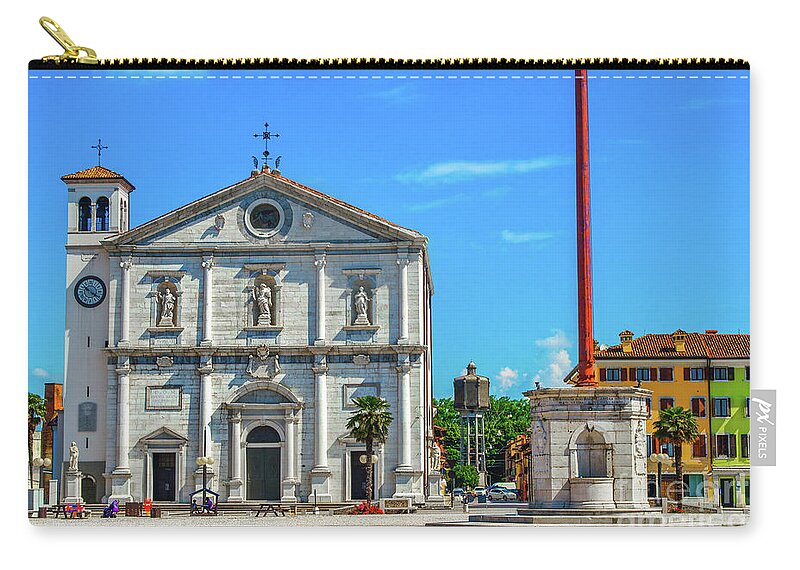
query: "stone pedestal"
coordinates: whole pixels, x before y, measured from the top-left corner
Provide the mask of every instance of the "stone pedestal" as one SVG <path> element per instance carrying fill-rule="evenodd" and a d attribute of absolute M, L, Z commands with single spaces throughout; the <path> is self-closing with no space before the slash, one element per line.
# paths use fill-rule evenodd
<path fill-rule="evenodd" d="M 82 473 L 77 470 L 66 470 L 65 483 L 66 485 L 64 503 L 83 503 L 81 485 L 82 477 Z"/>
<path fill-rule="evenodd" d="M 295 492 L 297 481 L 294 479 L 286 479 L 282 481 L 282 493 L 280 501 L 282 503 L 297 503 L 298 501 Z"/>
<path fill-rule="evenodd" d="M 423 494 L 415 490 L 415 485 L 416 479 L 422 475 L 422 471 L 416 471 L 412 468 L 403 466 L 398 466 L 395 470 L 395 491 L 393 495 L 394 498 L 402 498 L 406 497 L 412 499 L 414 503 L 425 503 L 425 498 Z"/>
<path fill-rule="evenodd" d="M 242 479 L 238 478 L 229 480 L 227 484 L 228 488 L 228 493 L 227 502 L 243 502 L 244 498 L 242 494 L 242 488 L 243 484 Z"/>
<path fill-rule="evenodd" d="M 444 489 L 442 485 L 442 474 L 438 471 L 430 471 L 428 477 L 428 490 L 426 502 L 436 504 L 444 503 Z"/>
<path fill-rule="evenodd" d="M 131 493 L 131 473 L 129 469 L 115 469 L 111 474 L 111 496 L 109 497 L 109 501 L 118 500 L 120 504 L 134 500 Z"/>
<path fill-rule="evenodd" d="M 651 397 L 652 391 L 631 387 L 613 387 L 579 388 L 544 388 L 524 393 L 531 403 L 532 432 L 532 462 L 533 466 L 531 507 L 535 509 L 641 510 L 647 510 L 646 439 L 645 424 L 647 416 L 646 398 Z"/>
<path fill-rule="evenodd" d="M 315 467 L 310 471 L 312 488 L 309 497 L 309 502 L 314 502 L 314 492 L 316 492 L 316 501 L 319 503 L 328 503 L 332 502 L 332 498 L 329 486 L 329 481 L 332 474 L 329 468 L 323 467 Z"/>

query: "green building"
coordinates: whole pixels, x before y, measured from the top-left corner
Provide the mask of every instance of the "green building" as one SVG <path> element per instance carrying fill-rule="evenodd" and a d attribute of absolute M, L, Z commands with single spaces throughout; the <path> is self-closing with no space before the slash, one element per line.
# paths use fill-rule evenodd
<path fill-rule="evenodd" d="M 726 350 L 716 354 L 713 346 L 709 346 L 709 356 L 718 356 L 709 360 L 710 383 L 709 387 L 712 439 L 711 445 L 712 457 L 712 487 L 715 495 L 714 501 L 728 508 L 744 508 L 750 505 L 750 390 L 749 335 L 718 335 L 720 341 L 725 340 Z M 706 342 L 713 345 L 715 338 L 706 336 Z M 731 344 L 742 344 L 731 351 Z"/>

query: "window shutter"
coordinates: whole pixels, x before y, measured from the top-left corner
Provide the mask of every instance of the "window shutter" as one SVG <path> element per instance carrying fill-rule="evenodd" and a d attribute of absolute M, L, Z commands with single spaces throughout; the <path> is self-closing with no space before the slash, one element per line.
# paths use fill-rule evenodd
<path fill-rule="evenodd" d="M 729 457 L 734 459 L 737 455 L 737 449 L 736 434 L 728 434 L 729 442 Z"/>
<path fill-rule="evenodd" d="M 729 367 L 728 370 L 728 379 L 729 381 L 733 381 L 734 379 L 734 369 L 733 367 Z"/>
<path fill-rule="evenodd" d="M 698 401 L 699 417 L 706 417 L 705 402 L 705 398 L 698 398 Z"/>
<path fill-rule="evenodd" d="M 634 368 L 629 368 L 629 374 L 631 382 L 636 380 L 636 369 Z"/>
<path fill-rule="evenodd" d="M 606 370 L 605 368 L 601 368 L 600 371 L 600 380 L 601 382 L 605 382 L 607 379 L 607 375 Z"/>
<path fill-rule="evenodd" d="M 657 381 L 658 379 L 658 368 L 654 367 L 650 369 L 650 380 L 653 381 Z"/>
<path fill-rule="evenodd" d="M 688 367 L 684 367 L 683 370 L 683 377 L 685 381 L 689 381 L 691 379 L 690 375 L 692 370 Z"/>
<path fill-rule="evenodd" d="M 673 368 L 659 368 L 659 377 L 661 381 L 673 381 Z"/>
<path fill-rule="evenodd" d="M 620 371 L 620 375 L 621 381 L 627 381 L 628 379 L 627 368 L 621 368 Z"/>
<path fill-rule="evenodd" d="M 731 403 L 731 399 L 732 398 L 729 397 L 725 398 L 727 407 L 727 412 L 726 417 L 730 417 L 732 413 Z"/>

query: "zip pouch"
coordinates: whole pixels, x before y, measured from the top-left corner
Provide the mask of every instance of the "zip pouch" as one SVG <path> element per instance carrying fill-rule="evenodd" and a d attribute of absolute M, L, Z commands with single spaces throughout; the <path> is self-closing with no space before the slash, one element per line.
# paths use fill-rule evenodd
<path fill-rule="evenodd" d="M 740 60 L 101 60 L 46 17 L 41 22 L 65 52 L 29 64 L 30 416 L 42 425 L 38 447 L 30 446 L 29 511 L 37 525 L 461 525 L 490 524 L 739 525 L 749 518 L 749 65 Z M 65 283 L 64 294 L 35 294 L 53 283 Z"/>

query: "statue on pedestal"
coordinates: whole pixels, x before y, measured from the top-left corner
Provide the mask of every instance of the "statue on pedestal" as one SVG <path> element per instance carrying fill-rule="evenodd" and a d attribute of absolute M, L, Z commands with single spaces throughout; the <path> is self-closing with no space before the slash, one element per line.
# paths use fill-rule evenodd
<path fill-rule="evenodd" d="M 252 292 L 253 299 L 257 305 L 258 311 L 257 321 L 256 322 L 257 326 L 269 326 L 271 322 L 272 292 L 269 286 L 265 283 L 260 283 Z"/>
<path fill-rule="evenodd" d="M 365 291 L 363 286 L 360 286 L 358 291 L 354 297 L 354 305 L 357 316 L 355 321 L 355 325 L 361 325 L 368 326 L 371 324 L 368 317 L 368 304 L 370 301 Z"/>
<path fill-rule="evenodd" d="M 70 444 L 69 451 L 69 465 L 68 470 L 78 472 L 78 466 L 79 450 L 77 445 L 74 441 Z"/>
<path fill-rule="evenodd" d="M 161 315 L 157 326 L 174 326 L 174 312 L 176 297 L 169 288 L 165 288 L 164 293 L 158 292 L 158 299 L 161 305 Z"/>

